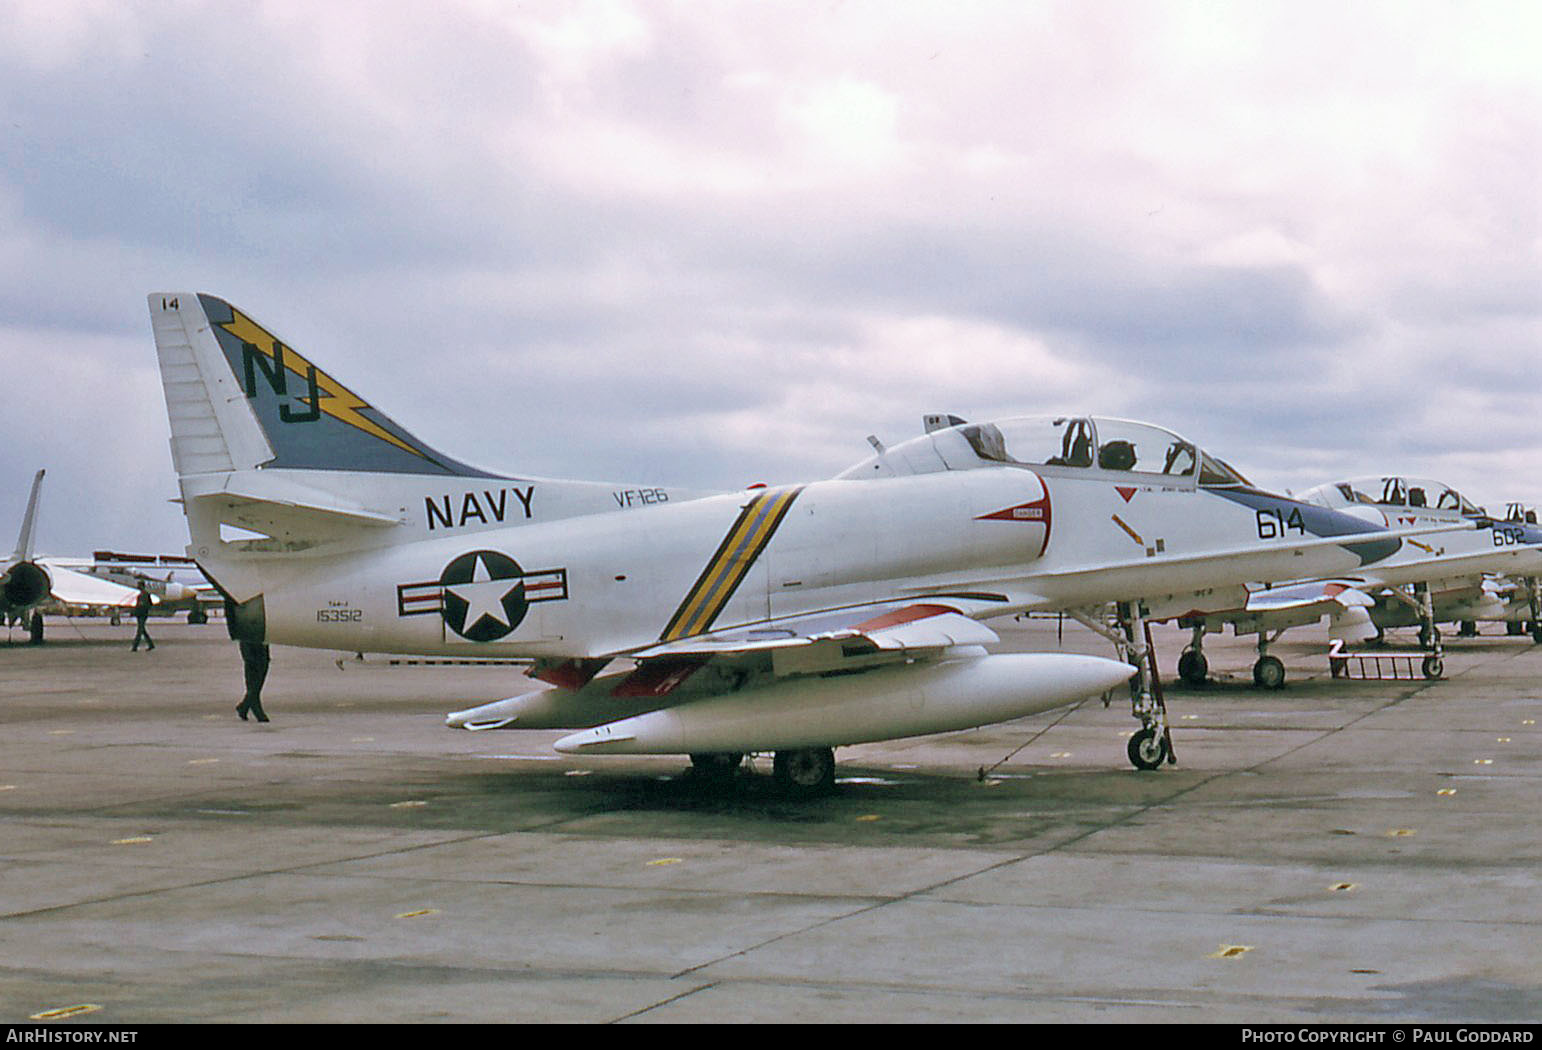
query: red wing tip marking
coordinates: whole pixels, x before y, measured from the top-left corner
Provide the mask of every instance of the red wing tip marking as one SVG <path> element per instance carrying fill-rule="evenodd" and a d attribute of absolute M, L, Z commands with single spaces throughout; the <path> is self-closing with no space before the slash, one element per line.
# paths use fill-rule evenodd
<path fill-rule="evenodd" d="M 916 604 L 897 609 L 853 626 L 851 630 L 861 633 L 866 633 L 939 615 L 958 612 L 956 608 L 934 604 Z"/>

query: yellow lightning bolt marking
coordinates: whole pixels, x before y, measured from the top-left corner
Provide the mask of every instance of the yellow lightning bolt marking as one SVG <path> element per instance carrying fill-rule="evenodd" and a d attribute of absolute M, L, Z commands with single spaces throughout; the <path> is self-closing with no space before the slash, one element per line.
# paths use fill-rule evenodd
<path fill-rule="evenodd" d="M 360 410 L 372 407 L 320 369 L 315 368 L 316 384 L 321 393 L 319 409 L 330 417 L 422 458 L 427 458 L 425 454 L 360 414 Z M 270 360 L 274 359 L 273 344 L 279 341 L 238 310 L 232 307 L 232 321 L 218 325 L 242 342 L 250 344 Z M 303 377 L 304 371 L 314 365 L 284 343 L 283 354 L 285 368 Z"/>

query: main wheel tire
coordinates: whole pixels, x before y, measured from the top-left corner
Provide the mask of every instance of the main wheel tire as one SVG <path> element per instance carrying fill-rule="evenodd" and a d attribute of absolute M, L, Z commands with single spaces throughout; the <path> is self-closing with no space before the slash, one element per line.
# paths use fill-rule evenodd
<path fill-rule="evenodd" d="M 835 762 L 832 748 L 804 748 L 776 752 L 773 761 L 773 775 L 778 786 L 788 793 L 796 796 L 805 797 L 823 794 L 833 790 L 835 779 Z"/>
<path fill-rule="evenodd" d="M 743 761 L 743 753 L 696 753 L 690 755 L 693 775 L 712 781 L 729 781 L 734 777 Z"/>
<path fill-rule="evenodd" d="M 1433 656 L 1429 656 L 1424 659 L 1422 665 L 1422 673 L 1426 679 L 1433 680 L 1441 678 L 1443 673 L 1443 662 L 1441 658 Z"/>
<path fill-rule="evenodd" d="M 1177 668 L 1180 679 L 1191 685 L 1198 686 L 1206 683 L 1208 676 L 1208 661 L 1203 652 L 1192 649 L 1185 649 L 1179 657 Z"/>
<path fill-rule="evenodd" d="M 1253 678 L 1256 686 L 1272 690 L 1282 688 L 1285 682 L 1285 670 L 1283 664 L 1278 658 L 1266 655 L 1259 658 L 1253 666 Z"/>
<path fill-rule="evenodd" d="M 1168 747 L 1165 735 L 1160 733 L 1154 728 L 1149 727 L 1136 732 L 1130 739 L 1127 750 L 1128 758 L 1137 769 L 1148 771 L 1158 769 L 1168 757 Z"/>

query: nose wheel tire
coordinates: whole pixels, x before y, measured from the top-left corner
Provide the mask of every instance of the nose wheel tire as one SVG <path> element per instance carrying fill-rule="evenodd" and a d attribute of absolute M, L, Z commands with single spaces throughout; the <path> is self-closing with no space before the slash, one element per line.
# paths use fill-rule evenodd
<path fill-rule="evenodd" d="M 1441 658 L 1433 656 L 1429 656 L 1424 659 L 1422 665 L 1422 673 L 1426 679 L 1433 680 L 1441 678 L 1443 673 L 1443 662 Z"/>
<path fill-rule="evenodd" d="M 1148 727 L 1134 734 L 1130 739 L 1127 751 L 1129 759 L 1138 770 L 1157 770 L 1167 759 L 1169 751 L 1165 736 L 1154 728 Z"/>

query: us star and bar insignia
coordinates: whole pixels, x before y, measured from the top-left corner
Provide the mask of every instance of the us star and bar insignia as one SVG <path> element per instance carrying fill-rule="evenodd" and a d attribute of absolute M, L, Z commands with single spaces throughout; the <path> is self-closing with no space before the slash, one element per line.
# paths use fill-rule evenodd
<path fill-rule="evenodd" d="M 534 602 L 564 600 L 568 597 L 567 570 L 562 568 L 526 572 L 514 559 L 498 551 L 478 550 L 461 555 L 448 564 L 437 581 L 397 585 L 398 616 L 441 614 L 448 629 L 472 642 L 499 641 L 518 627 Z"/>

